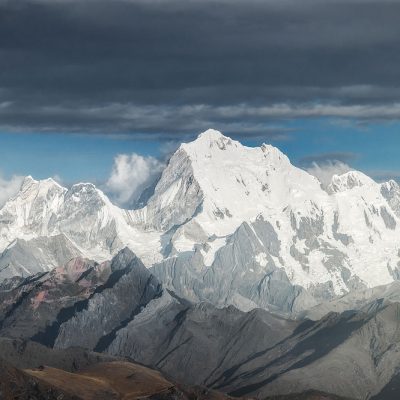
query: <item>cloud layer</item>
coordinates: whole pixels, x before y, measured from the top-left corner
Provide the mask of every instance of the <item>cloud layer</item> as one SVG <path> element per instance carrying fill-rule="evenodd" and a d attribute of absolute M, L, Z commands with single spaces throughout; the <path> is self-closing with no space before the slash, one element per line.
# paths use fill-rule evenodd
<path fill-rule="evenodd" d="M 350 166 L 342 162 L 338 161 L 329 161 L 322 164 L 319 164 L 315 162 L 309 167 L 305 169 L 312 175 L 318 178 L 324 188 L 326 188 L 331 182 L 333 175 L 340 175 L 349 171 L 353 169 Z"/>
<path fill-rule="evenodd" d="M 159 0 L 56 0 L 0 0 L 0 129 L 10 131 L 34 131 L 122 134 L 172 139 L 213 126 L 229 134 L 270 137 L 290 135 L 280 123 L 292 118 L 332 117 L 337 118 L 400 120 L 400 88 L 398 82 L 400 59 L 398 48 L 400 3 L 386 0 L 229 0 L 171 0 L 167 2 Z"/>
<path fill-rule="evenodd" d="M 111 174 L 104 188 L 114 202 L 120 206 L 130 208 L 135 205 L 143 190 L 152 185 L 162 171 L 164 164 L 154 157 L 149 156 L 145 157 L 134 153 L 129 155 L 125 154 L 118 155 L 115 159 Z"/>
<path fill-rule="evenodd" d="M 9 179 L 5 179 L 0 172 L 0 209 L 5 203 L 5 202 L 15 195 L 16 195 L 20 188 L 23 180 L 23 177 L 14 175 Z"/>

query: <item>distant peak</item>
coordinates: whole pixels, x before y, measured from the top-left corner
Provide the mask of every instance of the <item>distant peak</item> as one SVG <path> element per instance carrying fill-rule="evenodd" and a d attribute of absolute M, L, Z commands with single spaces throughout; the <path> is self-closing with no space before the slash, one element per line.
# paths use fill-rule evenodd
<path fill-rule="evenodd" d="M 400 192 L 400 187 L 398 183 L 394 180 L 390 180 L 381 184 L 381 188 L 380 190 L 383 197 L 391 203 L 394 202 L 397 213 L 399 212 L 398 206 L 400 203 L 399 201 L 400 197 L 399 198 Z"/>
<path fill-rule="evenodd" d="M 103 197 L 101 198 L 105 197 L 104 193 L 92 183 L 84 182 L 80 182 L 82 183 L 77 183 L 71 186 L 70 190 L 68 191 L 71 193 L 82 195 L 93 195 Z"/>
<path fill-rule="evenodd" d="M 365 185 L 369 185 L 375 183 L 373 180 L 363 173 L 359 171 L 350 171 L 340 175 L 334 175 L 328 188 L 328 192 L 339 192 L 352 189 L 356 187 L 360 187 Z"/>
<path fill-rule="evenodd" d="M 28 189 L 33 186 L 36 187 L 54 187 L 61 188 L 63 187 L 52 178 L 49 178 L 41 180 L 35 180 L 30 174 L 23 179 L 21 186 L 21 190 L 24 191 Z"/>
<path fill-rule="evenodd" d="M 50 177 L 50 178 L 45 179 L 40 181 L 39 182 L 47 184 L 51 186 L 56 186 L 60 188 L 63 188 L 63 186 L 59 184 L 56 180 Z"/>
<path fill-rule="evenodd" d="M 22 187 L 29 185 L 31 185 L 33 183 L 37 183 L 37 181 L 30 175 L 29 175 L 25 177 L 22 182 Z"/>
<path fill-rule="evenodd" d="M 99 200 L 103 203 L 110 203 L 110 201 L 101 189 L 97 188 L 93 183 L 82 182 L 72 185 L 68 192 L 69 196 L 73 196 L 77 199 L 89 198 L 93 199 L 97 198 Z"/>
<path fill-rule="evenodd" d="M 394 180 L 392 179 L 388 181 L 381 184 L 383 189 L 384 187 L 387 190 L 398 190 L 399 188 L 399 184 Z"/>

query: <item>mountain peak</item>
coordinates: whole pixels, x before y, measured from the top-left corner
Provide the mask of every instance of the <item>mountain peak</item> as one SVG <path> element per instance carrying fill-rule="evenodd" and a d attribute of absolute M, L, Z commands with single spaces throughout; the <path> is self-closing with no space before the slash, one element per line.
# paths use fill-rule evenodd
<path fill-rule="evenodd" d="M 248 147 L 243 145 L 242 143 L 222 134 L 220 131 L 213 129 L 209 129 L 198 135 L 198 136 L 194 141 L 185 144 L 181 147 L 188 153 L 194 155 L 204 154 L 206 157 L 215 156 L 238 161 L 238 157 L 242 159 L 244 155 L 247 159 L 251 158 L 258 163 L 260 162 L 260 157 L 264 160 L 263 163 L 267 163 L 273 166 L 285 165 L 290 164 L 288 157 L 277 148 L 269 144 L 264 143 L 259 147 Z M 236 152 L 236 155 L 230 155 L 231 151 Z M 220 152 L 224 150 L 225 156 Z"/>
<path fill-rule="evenodd" d="M 107 196 L 103 192 L 103 191 L 96 187 L 93 183 L 82 182 L 81 183 L 77 183 L 71 186 L 67 193 L 67 197 L 71 199 L 75 202 L 80 202 L 100 205 L 102 204 L 106 204 L 111 207 L 111 203 Z"/>
<path fill-rule="evenodd" d="M 264 144 L 259 147 L 248 147 L 232 139 L 213 129 L 209 129 L 198 136 L 196 140 L 183 144 L 171 158 L 169 163 L 156 187 L 154 194 L 150 200 L 146 209 L 142 214 L 147 219 L 147 223 L 157 229 L 181 225 L 184 222 L 194 218 L 206 233 L 221 235 L 231 234 L 244 221 L 254 219 L 258 214 L 269 211 L 274 203 L 281 204 L 288 201 L 288 197 L 295 197 L 294 202 L 298 203 L 300 198 L 304 197 L 306 192 L 305 188 L 319 189 L 319 184 L 315 178 L 290 164 L 289 159 L 275 146 Z"/>
<path fill-rule="evenodd" d="M 328 191 L 332 193 L 339 192 L 352 189 L 357 187 L 361 187 L 367 185 L 375 184 L 375 181 L 374 181 L 362 172 L 353 170 L 340 175 L 334 175 L 329 186 L 328 187 Z"/>
<path fill-rule="evenodd" d="M 21 191 L 24 191 L 28 189 L 33 185 L 43 187 L 51 187 L 55 186 L 59 188 L 63 187 L 52 178 L 47 178 L 42 180 L 38 180 L 34 179 L 30 174 L 23 179 L 21 186 Z"/>
<path fill-rule="evenodd" d="M 386 182 L 383 182 L 381 185 L 384 189 L 389 191 L 394 190 L 398 190 L 400 189 L 399 184 L 394 180 L 392 179 Z"/>
<path fill-rule="evenodd" d="M 27 183 L 36 182 L 36 180 L 30 175 L 28 175 L 24 177 L 23 182 L 23 183 Z"/>
<path fill-rule="evenodd" d="M 192 154 L 199 153 L 213 153 L 214 151 L 227 150 L 227 148 L 233 145 L 236 147 L 240 146 L 239 142 L 234 141 L 230 138 L 224 135 L 219 131 L 213 129 L 209 129 L 198 135 L 198 136 L 194 141 L 184 144 L 180 147 Z"/>
<path fill-rule="evenodd" d="M 196 140 L 219 140 L 222 138 L 229 139 L 219 131 L 211 128 L 199 134 Z"/>
<path fill-rule="evenodd" d="M 68 190 L 64 188 L 53 179 L 49 178 L 42 180 L 35 180 L 31 175 L 24 177 L 19 193 L 16 195 L 18 196 L 22 195 L 24 197 L 29 196 L 27 197 L 33 196 L 34 199 L 37 196 L 41 196 L 46 197 L 48 192 L 58 193 L 62 193 Z"/>
<path fill-rule="evenodd" d="M 34 184 L 38 183 L 38 181 L 34 179 L 30 174 L 23 179 L 20 190 L 23 191 L 27 190 L 30 187 Z"/>

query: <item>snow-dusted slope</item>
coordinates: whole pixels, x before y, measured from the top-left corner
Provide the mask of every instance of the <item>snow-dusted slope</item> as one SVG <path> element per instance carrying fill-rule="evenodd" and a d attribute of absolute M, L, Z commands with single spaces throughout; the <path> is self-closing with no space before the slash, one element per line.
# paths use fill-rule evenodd
<path fill-rule="evenodd" d="M 285 155 L 269 144 L 254 148 L 246 147 L 214 130 L 207 130 L 191 143 L 182 144 L 171 158 L 145 207 L 132 211 L 122 210 L 112 204 L 103 193 L 90 184 L 78 184 L 67 190 L 51 180 L 39 181 L 27 178 L 17 196 L 6 204 L 0 212 L 0 252 L 5 250 L 18 238 L 26 241 L 45 236 L 64 235 L 83 255 L 100 260 L 107 258 L 127 244 L 149 266 L 155 264 L 153 270 L 166 285 L 180 294 L 195 300 L 209 300 L 219 305 L 232 303 L 244 308 L 259 306 L 290 311 L 307 307 L 320 300 L 338 296 L 354 289 L 377 286 L 391 282 L 399 277 L 400 187 L 393 181 L 380 185 L 358 171 L 335 176 L 326 191 L 315 177 L 292 165 Z"/>

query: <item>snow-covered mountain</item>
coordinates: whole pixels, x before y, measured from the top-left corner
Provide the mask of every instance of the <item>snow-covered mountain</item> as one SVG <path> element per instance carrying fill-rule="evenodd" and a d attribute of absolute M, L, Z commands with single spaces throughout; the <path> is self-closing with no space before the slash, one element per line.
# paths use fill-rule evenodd
<path fill-rule="evenodd" d="M 160 259 L 159 246 L 160 234 L 149 231 L 138 231 L 131 223 L 128 213 L 112 204 L 105 194 L 90 183 L 79 183 L 68 189 L 62 187 L 52 179 L 37 181 L 30 176 L 25 178 L 18 194 L 7 202 L 0 211 L 0 269 L 0 277 L 9 277 L 13 275 L 24 275 L 50 269 L 66 262 L 73 256 L 82 255 L 100 261 L 108 259 L 126 245 L 134 247 L 138 255 L 149 264 Z M 69 249 L 65 254 L 57 258 L 53 254 L 61 248 Z M 58 244 L 49 249 L 49 243 L 58 237 Z M 13 261 L 21 258 L 27 258 L 23 264 Z M 39 254 L 35 257 L 30 257 L 33 251 Z M 22 242 L 24 249 L 20 249 Z"/>
<path fill-rule="evenodd" d="M 130 211 L 121 209 L 112 204 L 102 192 L 91 184 L 77 184 L 66 190 L 52 180 L 36 181 L 29 177 L 25 179 L 19 193 L 0 209 L 0 278 L 6 278 L 16 274 L 25 275 L 54 267 L 77 255 L 101 261 L 109 258 L 125 246 L 133 250 L 166 286 L 182 296 L 194 300 L 208 300 L 217 305 L 234 304 L 245 310 L 258 306 L 291 312 L 308 308 L 323 300 L 331 299 L 356 289 L 362 289 L 390 283 L 400 277 L 400 188 L 394 180 L 380 185 L 360 172 L 352 171 L 334 178 L 325 191 L 316 177 L 292 165 L 287 157 L 273 146 L 265 145 L 255 148 L 246 147 L 214 130 L 207 130 L 192 142 L 181 145 L 169 161 L 145 207 Z"/>

